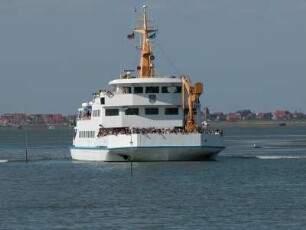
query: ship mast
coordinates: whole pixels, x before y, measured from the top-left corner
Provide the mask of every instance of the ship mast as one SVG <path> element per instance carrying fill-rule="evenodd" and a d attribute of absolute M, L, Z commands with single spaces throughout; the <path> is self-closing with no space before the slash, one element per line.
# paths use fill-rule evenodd
<path fill-rule="evenodd" d="M 141 52 L 140 63 L 138 67 L 137 66 L 138 73 L 138 77 L 141 78 L 150 78 L 154 77 L 154 62 L 153 64 L 154 57 L 151 44 L 150 39 L 151 38 L 155 37 L 155 33 L 154 36 L 150 35 L 149 34 L 156 31 L 157 30 L 153 28 L 149 28 L 148 23 L 146 8 L 145 4 L 143 7 L 143 23 L 142 27 L 139 28 L 135 28 L 133 31 L 142 35 L 141 38 L 141 48 L 140 46 Z"/>

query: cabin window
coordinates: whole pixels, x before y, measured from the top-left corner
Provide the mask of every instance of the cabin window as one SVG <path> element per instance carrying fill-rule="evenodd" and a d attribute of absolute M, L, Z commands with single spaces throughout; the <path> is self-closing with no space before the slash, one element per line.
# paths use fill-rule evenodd
<path fill-rule="evenodd" d="M 79 138 L 94 138 L 95 136 L 95 132 L 93 131 L 79 131 Z"/>
<path fill-rule="evenodd" d="M 162 93 L 181 93 L 182 88 L 180 87 L 182 86 L 175 86 L 177 87 L 173 86 L 163 86 L 161 89 Z"/>
<path fill-rule="evenodd" d="M 105 116 L 118 116 L 119 114 L 119 109 L 106 109 L 105 112 Z"/>
<path fill-rule="evenodd" d="M 105 99 L 106 98 L 102 97 L 100 99 L 100 104 L 105 104 Z"/>
<path fill-rule="evenodd" d="M 139 109 L 137 108 L 127 108 L 125 111 L 125 115 L 139 115 Z"/>
<path fill-rule="evenodd" d="M 157 108 L 145 108 L 145 114 L 148 115 L 158 115 L 159 113 L 159 109 Z"/>
<path fill-rule="evenodd" d="M 178 108 L 165 108 L 165 115 L 178 115 Z"/>
<path fill-rule="evenodd" d="M 159 93 L 159 87 L 146 87 L 146 93 Z"/>
<path fill-rule="evenodd" d="M 131 87 L 122 87 L 122 90 L 124 94 L 131 94 L 132 92 Z"/>
<path fill-rule="evenodd" d="M 169 93 L 168 88 L 167 86 L 163 86 L 162 89 L 162 93 Z"/>
<path fill-rule="evenodd" d="M 162 93 L 175 93 L 177 89 L 175 88 L 177 87 L 171 86 L 163 86 L 162 89 Z"/>
<path fill-rule="evenodd" d="M 143 92 L 143 87 L 134 87 L 134 93 L 137 94 L 142 94 Z"/>
<path fill-rule="evenodd" d="M 100 110 L 93 110 L 92 115 L 92 117 L 100 117 Z"/>

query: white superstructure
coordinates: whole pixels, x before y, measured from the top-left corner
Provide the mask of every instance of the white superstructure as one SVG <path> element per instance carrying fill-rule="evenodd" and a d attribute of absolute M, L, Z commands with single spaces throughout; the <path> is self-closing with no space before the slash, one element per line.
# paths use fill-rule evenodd
<path fill-rule="evenodd" d="M 133 71 L 126 71 L 117 79 L 109 82 L 109 90 L 101 90 L 93 94 L 93 99 L 89 102 L 83 103 L 79 109 L 71 153 L 72 159 L 78 160 L 101 161 L 143 161 L 196 160 L 214 159 L 217 154 L 224 148 L 223 140 L 221 131 L 202 128 L 201 108 L 199 98 L 202 92 L 202 83 L 196 83 L 192 86 L 188 78 L 184 76 L 179 78 L 175 77 L 156 77 L 153 62 L 154 58 L 149 37 L 157 30 L 148 26 L 147 14 L 144 6 L 143 27 L 135 28 L 133 34 L 127 37 L 134 38 L 134 32 L 142 33 L 141 54 L 140 64 L 137 68 L 136 77 Z"/>

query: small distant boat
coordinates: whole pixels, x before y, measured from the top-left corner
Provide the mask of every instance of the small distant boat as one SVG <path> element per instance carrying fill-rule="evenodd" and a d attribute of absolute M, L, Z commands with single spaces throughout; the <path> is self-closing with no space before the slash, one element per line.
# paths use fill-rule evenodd
<path fill-rule="evenodd" d="M 286 126 L 288 124 L 284 123 L 279 123 L 279 126 Z"/>
<path fill-rule="evenodd" d="M 55 129 L 55 126 L 54 125 L 50 125 L 49 124 L 48 129 Z"/>
<path fill-rule="evenodd" d="M 253 148 L 261 148 L 261 146 L 257 145 L 255 139 L 253 143 Z"/>

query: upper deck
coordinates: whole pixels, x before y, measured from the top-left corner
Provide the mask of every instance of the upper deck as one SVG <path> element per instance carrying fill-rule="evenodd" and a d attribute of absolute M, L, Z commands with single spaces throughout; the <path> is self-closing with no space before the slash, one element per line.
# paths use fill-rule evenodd
<path fill-rule="evenodd" d="M 182 83 L 180 78 L 168 76 L 164 77 L 160 77 L 148 78 L 125 78 L 117 79 L 113 80 L 108 83 L 110 85 L 121 86 L 125 86 L 134 84 L 145 85 L 150 85 L 154 84 L 159 85 L 172 85 L 172 84 L 176 86 Z"/>
<path fill-rule="evenodd" d="M 158 76 L 154 63 L 155 57 L 153 52 L 151 39 L 155 37 L 157 29 L 149 27 L 145 5 L 143 11 L 142 26 L 137 26 L 133 29 L 133 33 L 127 36 L 129 40 L 135 37 L 134 32 L 141 35 L 139 48 L 140 52 L 140 61 L 138 66 L 134 69 L 123 70 L 123 72 L 118 79 L 111 80 L 108 84 L 110 86 L 108 90 L 100 90 L 94 93 L 92 101 L 83 104 L 79 111 L 78 128 L 85 130 L 91 127 L 96 130 L 98 125 L 107 128 L 136 127 L 158 127 L 163 128 L 184 127 L 186 123 L 194 125 L 189 131 L 195 130 L 195 123 L 200 124 L 201 117 L 199 97 L 202 92 L 202 84 L 198 83 L 191 85 L 190 79 L 186 76 L 175 77 L 175 76 Z"/>

